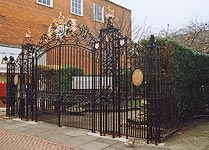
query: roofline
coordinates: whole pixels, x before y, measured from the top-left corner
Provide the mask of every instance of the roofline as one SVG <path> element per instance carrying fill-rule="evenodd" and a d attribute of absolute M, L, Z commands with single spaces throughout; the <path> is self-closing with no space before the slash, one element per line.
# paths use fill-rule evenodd
<path fill-rule="evenodd" d="M 14 48 L 21 49 L 21 46 L 17 45 L 12 45 L 1 43 L 0 42 L 0 46 L 3 47 Z"/>
<path fill-rule="evenodd" d="M 106 0 L 109 2 L 120 7 L 125 9 L 131 12 L 131 10 L 125 7 L 113 2 L 109 0 Z"/>

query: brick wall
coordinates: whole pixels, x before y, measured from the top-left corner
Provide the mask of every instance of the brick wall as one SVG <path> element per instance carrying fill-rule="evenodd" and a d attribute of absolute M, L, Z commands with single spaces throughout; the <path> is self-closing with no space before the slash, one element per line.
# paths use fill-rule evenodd
<path fill-rule="evenodd" d="M 122 32 L 126 35 L 131 36 L 131 11 L 106 0 L 84 0 L 84 8 L 83 17 L 77 16 L 70 13 L 70 0 L 54 0 L 53 4 L 53 8 L 41 5 L 36 3 L 36 0 L 0 0 L 0 44 L 12 45 L 19 46 L 23 43 L 23 39 L 28 27 L 32 33 L 32 39 L 33 43 L 37 44 L 39 40 L 43 33 L 47 32 L 48 26 L 52 23 L 53 19 L 59 15 L 59 12 L 63 12 L 63 15 L 68 17 L 77 19 L 79 24 L 86 24 L 92 32 L 96 34 L 105 24 L 97 22 L 93 20 L 93 2 L 97 2 L 99 4 L 104 6 L 106 11 L 109 5 L 115 12 L 115 27 L 122 27 Z"/>

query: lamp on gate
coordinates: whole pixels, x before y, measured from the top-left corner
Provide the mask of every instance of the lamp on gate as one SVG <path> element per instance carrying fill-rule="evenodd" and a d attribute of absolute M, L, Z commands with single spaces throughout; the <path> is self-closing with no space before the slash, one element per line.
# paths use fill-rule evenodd
<path fill-rule="evenodd" d="M 1 64 L 7 64 L 8 60 L 7 56 L 5 55 L 6 56 L 2 58 Z"/>
<path fill-rule="evenodd" d="M 10 56 L 10 62 L 14 62 L 14 57 L 12 56 Z"/>

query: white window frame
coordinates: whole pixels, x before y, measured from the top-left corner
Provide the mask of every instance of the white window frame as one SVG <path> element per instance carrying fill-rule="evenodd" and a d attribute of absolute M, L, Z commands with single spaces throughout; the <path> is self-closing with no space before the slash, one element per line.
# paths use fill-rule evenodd
<path fill-rule="evenodd" d="M 104 6 L 100 5 L 96 3 L 94 3 L 93 8 L 94 13 L 93 11 L 94 16 L 94 20 L 99 22 L 104 23 Z M 98 8 L 99 7 L 103 8 L 102 9 L 102 17 L 101 15 L 102 20 L 100 20 L 96 17 L 97 13 L 96 15 L 96 10 L 95 10 L 97 5 Z"/>
<path fill-rule="evenodd" d="M 81 14 L 74 12 L 73 11 L 73 1 L 77 1 L 75 0 L 71 0 L 71 13 L 79 16 L 83 16 L 83 0 L 79 0 L 81 1 L 80 4 L 81 2 L 80 6 L 81 5 L 80 11 L 81 9 Z"/>
<path fill-rule="evenodd" d="M 47 0 L 45 0 L 46 2 L 46 3 L 43 3 L 43 0 L 36 0 L 37 3 L 41 5 L 43 5 L 49 7 L 53 7 L 53 0 L 50 0 L 50 5 L 47 4 L 47 2 Z M 42 2 L 39 2 L 40 1 Z"/>

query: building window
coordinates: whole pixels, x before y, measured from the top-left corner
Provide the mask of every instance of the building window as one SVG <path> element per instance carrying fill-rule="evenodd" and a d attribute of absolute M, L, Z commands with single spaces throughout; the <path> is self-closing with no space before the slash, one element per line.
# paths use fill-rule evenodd
<path fill-rule="evenodd" d="M 37 3 L 40 4 L 51 7 L 53 7 L 53 0 L 37 0 Z"/>
<path fill-rule="evenodd" d="M 99 5 L 95 3 L 94 4 L 94 20 L 101 22 L 104 22 L 104 6 Z"/>
<path fill-rule="evenodd" d="M 81 16 L 83 16 L 83 0 L 71 0 L 71 13 Z"/>

